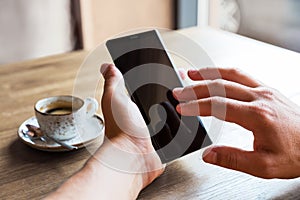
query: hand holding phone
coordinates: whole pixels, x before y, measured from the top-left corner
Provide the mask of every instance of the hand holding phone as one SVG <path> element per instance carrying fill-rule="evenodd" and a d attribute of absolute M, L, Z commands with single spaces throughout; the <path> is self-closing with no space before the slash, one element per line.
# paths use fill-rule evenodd
<path fill-rule="evenodd" d="M 172 96 L 172 89 L 183 86 L 174 68 L 171 60 L 165 48 L 159 35 L 158 31 L 154 30 L 137 34 L 111 40 L 106 43 L 108 49 L 112 57 L 117 68 L 122 72 L 128 92 L 132 99 L 137 105 L 146 123 L 150 133 L 152 143 L 160 158 L 162 163 L 166 163 L 207 146 L 212 143 L 201 121 L 200 117 L 192 117 L 182 116 L 176 112 L 176 106 L 179 102 Z"/>

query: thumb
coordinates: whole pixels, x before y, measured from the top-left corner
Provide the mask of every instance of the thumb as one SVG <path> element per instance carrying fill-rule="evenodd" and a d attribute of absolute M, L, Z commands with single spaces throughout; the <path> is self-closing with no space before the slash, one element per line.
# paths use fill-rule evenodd
<path fill-rule="evenodd" d="M 259 177 L 263 176 L 263 171 L 265 171 L 264 164 L 264 160 L 263 162 L 262 157 L 255 152 L 242 150 L 240 149 L 230 147 L 222 146 L 218 146 L 220 147 L 215 147 L 209 148 L 204 151 L 202 156 L 204 161 L 208 163 L 226 168 L 243 172 L 256 176 L 260 176 Z"/>
<path fill-rule="evenodd" d="M 103 64 L 100 70 L 105 80 L 103 94 L 101 102 L 103 115 L 106 122 L 106 130 L 109 137 L 113 137 L 121 131 L 122 132 L 136 136 L 136 133 L 143 133 L 146 135 L 139 134 L 138 137 L 148 138 L 148 132 L 147 127 L 137 106 L 131 100 L 127 93 L 125 86 L 123 77 L 120 71 L 112 64 Z"/>
<path fill-rule="evenodd" d="M 103 115 L 104 115 L 104 120 L 111 123 L 106 123 L 106 130 L 109 130 L 112 137 L 115 135 L 112 133 L 117 133 L 119 130 L 119 126 L 117 126 L 117 120 L 112 108 L 121 110 L 124 109 L 122 103 L 121 99 L 127 99 L 123 97 L 125 96 L 124 82 L 122 76 L 122 75 L 118 69 L 112 64 L 105 64 L 101 65 L 100 71 L 103 76 L 105 80 L 104 85 L 104 89 L 101 102 Z"/>
<path fill-rule="evenodd" d="M 124 83 L 121 72 L 112 64 L 103 64 L 100 69 L 100 71 L 103 76 L 105 80 L 104 90 L 106 91 L 106 90 L 110 91 L 116 89 L 117 85 L 124 87 Z M 121 81 L 123 82 L 120 82 Z"/>

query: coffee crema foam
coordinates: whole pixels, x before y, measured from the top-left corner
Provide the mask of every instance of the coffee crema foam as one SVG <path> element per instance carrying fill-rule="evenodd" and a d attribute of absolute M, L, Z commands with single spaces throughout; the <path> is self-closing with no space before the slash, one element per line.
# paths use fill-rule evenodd
<path fill-rule="evenodd" d="M 40 109 L 41 111 L 47 114 L 59 115 L 63 115 L 70 114 L 74 111 L 78 110 L 78 108 L 74 107 L 73 108 L 72 102 L 62 101 L 55 101 L 57 102 L 53 102 L 45 106 Z"/>

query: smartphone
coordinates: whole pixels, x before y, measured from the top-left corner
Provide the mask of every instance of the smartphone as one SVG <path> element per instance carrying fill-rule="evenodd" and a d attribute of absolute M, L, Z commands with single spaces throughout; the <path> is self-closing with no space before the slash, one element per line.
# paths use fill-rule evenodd
<path fill-rule="evenodd" d="M 176 112 L 176 106 L 179 102 L 172 96 L 172 90 L 176 87 L 183 87 L 182 83 L 177 73 L 174 68 L 171 58 L 165 48 L 159 33 L 156 29 L 149 31 L 110 40 L 106 43 L 107 48 L 116 66 L 123 74 L 126 87 L 131 98 L 137 105 L 147 125 L 151 138 L 152 144 L 161 159 L 162 163 L 166 163 L 198 150 L 211 144 L 212 143 L 200 118 L 196 116 L 182 116 Z"/>

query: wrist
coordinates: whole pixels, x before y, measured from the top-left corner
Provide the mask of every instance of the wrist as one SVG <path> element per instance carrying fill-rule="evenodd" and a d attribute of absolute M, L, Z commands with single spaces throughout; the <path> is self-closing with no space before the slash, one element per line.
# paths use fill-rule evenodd
<path fill-rule="evenodd" d="M 139 177 L 142 181 L 142 189 L 148 185 L 164 171 L 164 166 L 161 162 L 159 157 L 152 146 L 150 139 L 146 138 L 135 138 L 133 142 L 132 138 L 131 138 L 124 134 L 120 134 L 116 137 L 113 137 L 105 140 L 101 148 L 91 157 L 94 161 L 96 160 L 101 163 L 111 168 L 121 172 L 125 172 L 130 174 L 134 174 Z"/>
<path fill-rule="evenodd" d="M 141 157 L 141 153 L 137 153 L 137 148 L 125 139 L 120 137 L 115 137 L 117 138 L 106 139 L 102 145 L 89 160 L 86 164 L 83 170 L 95 177 L 96 179 L 104 181 L 104 179 L 109 181 L 105 183 L 106 191 L 111 191 L 110 199 L 114 199 L 111 195 L 117 194 L 122 195 L 122 200 L 126 197 L 129 199 L 135 199 L 144 186 L 144 180 L 143 173 L 140 173 L 145 165 L 144 161 Z M 116 194 L 116 190 L 118 191 Z"/>
<path fill-rule="evenodd" d="M 105 196 L 108 199 L 136 199 L 139 193 L 143 187 L 142 181 L 142 177 L 138 174 L 123 172 L 106 165 L 100 161 L 92 157 L 86 164 L 82 172 L 88 174 L 89 174 L 89 179 L 93 179 L 96 184 L 97 181 L 97 188 L 95 187 L 97 191 L 97 196 L 106 199 Z"/>

